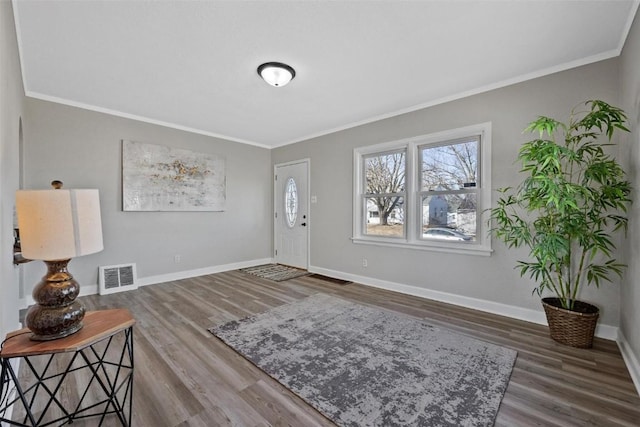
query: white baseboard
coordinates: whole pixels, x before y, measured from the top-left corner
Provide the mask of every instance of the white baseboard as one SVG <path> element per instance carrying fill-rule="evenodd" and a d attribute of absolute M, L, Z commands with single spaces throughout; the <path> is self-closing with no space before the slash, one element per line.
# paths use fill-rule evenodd
<path fill-rule="evenodd" d="M 275 262 L 273 258 L 265 258 L 261 259 L 240 262 L 202 268 L 159 275 L 146 277 L 137 279 L 138 286 L 145 286 L 172 281 L 184 279 L 217 273 L 256 266 Z M 99 284 L 92 285 L 81 285 L 80 290 L 80 296 L 94 295 L 99 293 Z M 24 309 L 35 303 L 35 302 L 30 294 L 19 301 L 20 309 Z"/>
<path fill-rule="evenodd" d="M 369 286 L 398 292 L 410 295 L 452 304 L 530 322 L 538 324 L 547 325 L 546 317 L 542 309 L 535 310 L 479 299 L 438 291 L 363 276 L 346 273 L 323 268 L 310 266 L 309 271 L 320 274 L 341 279 L 348 280 Z M 615 341 L 618 337 L 618 328 L 613 326 L 598 324 L 595 333 L 598 337 Z"/>
<path fill-rule="evenodd" d="M 147 277 L 138 279 L 138 286 L 144 286 L 195 277 L 229 271 L 265 264 L 273 263 L 273 258 L 262 258 L 264 259 L 253 260 L 208 267 L 197 269 Z"/>
<path fill-rule="evenodd" d="M 629 371 L 631 377 L 638 393 L 640 396 L 640 363 L 638 359 L 632 350 L 627 340 L 622 331 L 619 331 L 618 338 L 617 342 L 624 360 Z"/>

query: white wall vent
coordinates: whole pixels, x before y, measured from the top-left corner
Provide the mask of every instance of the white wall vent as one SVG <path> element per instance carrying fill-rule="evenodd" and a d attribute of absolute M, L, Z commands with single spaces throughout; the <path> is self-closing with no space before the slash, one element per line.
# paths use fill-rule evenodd
<path fill-rule="evenodd" d="M 99 295 L 105 295 L 118 292 L 137 289 L 136 272 L 136 263 L 126 264 L 108 266 L 103 266 L 99 267 Z"/>

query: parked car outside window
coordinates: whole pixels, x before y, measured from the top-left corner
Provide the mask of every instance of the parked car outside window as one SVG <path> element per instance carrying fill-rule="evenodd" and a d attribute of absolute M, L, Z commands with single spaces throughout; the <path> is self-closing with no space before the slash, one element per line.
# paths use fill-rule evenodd
<path fill-rule="evenodd" d="M 456 230 L 444 228 L 431 228 L 424 231 L 423 238 L 455 241 L 471 241 L 472 237 L 461 232 Z"/>

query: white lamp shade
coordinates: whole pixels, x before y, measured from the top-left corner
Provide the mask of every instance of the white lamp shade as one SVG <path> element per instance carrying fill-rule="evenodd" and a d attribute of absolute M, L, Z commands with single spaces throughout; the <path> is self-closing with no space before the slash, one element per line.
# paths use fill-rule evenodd
<path fill-rule="evenodd" d="M 21 190 L 16 192 L 16 207 L 22 254 L 27 259 L 52 261 L 68 259 L 101 251 L 103 246 L 99 196 L 98 190 L 94 189 L 69 190 L 61 189 L 53 190 Z"/>

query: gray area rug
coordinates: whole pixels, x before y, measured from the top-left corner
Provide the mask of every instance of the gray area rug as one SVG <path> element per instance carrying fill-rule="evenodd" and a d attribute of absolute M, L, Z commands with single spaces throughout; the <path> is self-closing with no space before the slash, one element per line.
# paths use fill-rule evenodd
<path fill-rule="evenodd" d="M 429 324 L 417 318 L 382 309 L 362 305 L 324 294 L 317 294 L 297 302 L 281 306 L 261 314 L 211 328 L 211 332 L 271 376 L 298 395 L 338 425 L 346 426 L 490 426 L 494 424 L 495 417 L 508 382 L 517 353 L 512 350 L 464 336 Z"/>
<path fill-rule="evenodd" d="M 296 268 L 278 264 L 268 264 L 240 269 L 239 271 L 267 279 L 279 282 L 310 274 L 308 271 Z"/>

